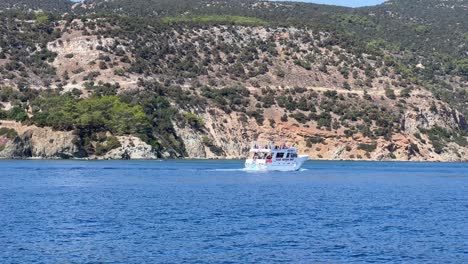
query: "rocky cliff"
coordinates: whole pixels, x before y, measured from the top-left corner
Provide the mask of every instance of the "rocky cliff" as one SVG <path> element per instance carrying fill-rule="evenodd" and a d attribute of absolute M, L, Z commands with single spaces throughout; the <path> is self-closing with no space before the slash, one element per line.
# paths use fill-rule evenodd
<path fill-rule="evenodd" d="M 77 145 L 77 136 L 72 132 L 55 131 L 50 128 L 42 128 L 35 126 L 26 126 L 16 122 L 0 120 L 0 128 L 4 131 L 15 131 L 7 135 L 0 133 L 0 158 L 5 159 L 156 159 L 157 157 L 151 147 L 140 139 L 132 136 L 124 136 L 118 137 L 121 146 L 108 152 L 103 155 L 93 155 L 89 156 L 84 149 Z"/>
<path fill-rule="evenodd" d="M 84 155 L 77 146 L 73 143 L 75 136 L 70 132 L 53 131 L 51 128 L 39 128 L 35 126 L 24 126 L 19 123 L 10 121 L 0 121 L 0 128 L 9 129 L 16 131 L 16 136 L 11 137 L 0 136 L 2 140 L 3 149 L 0 153 L 0 158 L 43 158 L 48 159 L 81 157 Z"/>
<path fill-rule="evenodd" d="M 178 134 L 185 144 L 188 158 L 244 158 L 253 139 L 265 143 L 269 141 L 284 142 L 298 145 L 300 150 L 312 159 L 339 160 L 358 160 L 441 161 L 468 161 L 468 148 L 453 142 L 447 144 L 442 152 L 433 146 L 432 136 L 422 132 L 436 127 L 448 130 L 466 129 L 467 124 L 462 114 L 456 111 L 435 113 L 430 110 L 431 106 L 420 103 L 418 110 L 409 110 L 402 114 L 402 118 L 399 122 L 400 130 L 389 138 L 369 138 L 361 132 L 348 136 L 345 129 L 341 128 L 336 130 L 330 129 L 317 128 L 317 122 L 312 120 L 304 123 L 292 118 L 286 121 L 282 119 L 286 113 L 281 108 L 272 108 L 264 112 L 265 124 L 259 125 L 253 117 L 242 123 L 243 115 L 238 113 L 227 115 L 218 109 L 207 109 L 204 113 L 199 113 L 205 122 L 206 131 L 200 132 L 186 127 L 177 129 Z M 420 98 L 418 102 L 424 102 Z"/>

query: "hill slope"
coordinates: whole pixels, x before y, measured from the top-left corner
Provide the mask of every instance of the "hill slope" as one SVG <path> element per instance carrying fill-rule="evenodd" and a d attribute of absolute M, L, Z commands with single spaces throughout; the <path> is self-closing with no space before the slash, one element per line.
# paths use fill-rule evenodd
<path fill-rule="evenodd" d="M 0 24 L 0 31 L 4 36 L 0 43 L 0 119 L 14 120 L 4 122 L 0 131 L 0 156 L 9 157 L 41 156 L 46 157 L 146 158 L 156 155 L 162 157 L 241 157 L 253 139 L 275 139 L 296 143 L 312 158 L 324 159 L 423 160 L 446 161 L 467 160 L 466 81 L 462 56 L 438 51 L 444 56 L 436 56 L 431 52 L 397 48 L 411 33 L 387 42 L 378 37 L 377 32 L 388 30 L 378 24 L 389 12 L 377 13 L 378 9 L 351 9 L 307 4 L 248 1 L 189 1 L 148 1 L 144 7 L 133 1 L 94 1 L 75 5 L 68 15 L 5 11 Z M 381 25 L 405 25 L 406 14 Z M 37 139 L 48 133 L 55 133 L 59 141 Z M 317 14 L 306 23 L 297 20 Z M 374 39 L 369 39 L 368 32 L 373 32 Z M 327 25 L 326 21 L 337 21 L 332 25 Z"/>
<path fill-rule="evenodd" d="M 70 11 L 73 3 L 68 0 L 52 0 L 54 1 L 46 0 L 2 0 L 0 3 L 0 9 L 7 9 L 30 10 L 42 10 L 50 12 L 63 12 Z"/>

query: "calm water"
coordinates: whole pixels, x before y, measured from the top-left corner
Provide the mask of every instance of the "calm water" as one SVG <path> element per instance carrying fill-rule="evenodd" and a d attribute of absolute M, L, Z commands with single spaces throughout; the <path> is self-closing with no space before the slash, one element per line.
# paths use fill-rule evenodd
<path fill-rule="evenodd" d="M 305 170 L 292 173 L 248 173 L 237 169 L 242 167 L 242 161 L 127 161 L 86 162 L 76 161 L 0 161 L 0 263 L 274 263 L 278 262 L 311 263 L 468 263 L 468 164 L 321 162 L 306 162 Z"/>

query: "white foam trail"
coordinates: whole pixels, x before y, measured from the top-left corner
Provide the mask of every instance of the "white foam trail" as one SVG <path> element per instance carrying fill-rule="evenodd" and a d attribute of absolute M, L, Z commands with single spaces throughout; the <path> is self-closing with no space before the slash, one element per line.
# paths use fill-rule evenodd
<path fill-rule="evenodd" d="M 242 169 L 211 169 L 208 171 L 227 171 L 225 172 L 230 171 L 250 171 L 244 168 L 240 168 Z"/>
<path fill-rule="evenodd" d="M 275 172 L 280 172 L 282 171 L 277 171 L 259 170 L 253 170 L 244 168 L 240 168 L 238 169 L 209 169 L 208 171 L 232 172 L 238 171 L 239 172 L 247 172 L 258 173 Z M 309 171 L 309 169 L 302 168 L 295 172 L 298 172 Z M 294 172 L 293 170 L 292 172 Z"/>

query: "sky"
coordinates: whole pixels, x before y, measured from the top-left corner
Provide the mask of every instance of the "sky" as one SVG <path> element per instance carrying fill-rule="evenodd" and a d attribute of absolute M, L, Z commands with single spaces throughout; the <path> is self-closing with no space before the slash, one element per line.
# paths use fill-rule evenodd
<path fill-rule="evenodd" d="M 384 2 L 386 0 L 302 0 L 302 2 L 307 2 L 325 4 L 335 5 L 352 7 L 356 7 L 367 6 L 376 5 Z M 297 1 L 299 0 L 294 0 Z"/>

